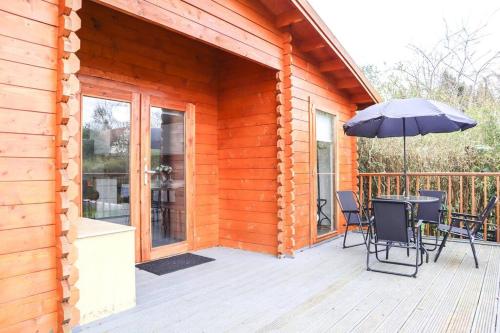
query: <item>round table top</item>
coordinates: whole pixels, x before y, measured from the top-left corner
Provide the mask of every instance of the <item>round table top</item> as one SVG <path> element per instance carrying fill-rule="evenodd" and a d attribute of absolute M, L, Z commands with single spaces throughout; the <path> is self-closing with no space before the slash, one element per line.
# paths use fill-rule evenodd
<path fill-rule="evenodd" d="M 380 195 L 375 198 L 384 200 L 403 201 L 407 201 L 411 203 L 429 203 L 439 201 L 439 198 L 427 196 L 414 196 L 394 195 Z"/>

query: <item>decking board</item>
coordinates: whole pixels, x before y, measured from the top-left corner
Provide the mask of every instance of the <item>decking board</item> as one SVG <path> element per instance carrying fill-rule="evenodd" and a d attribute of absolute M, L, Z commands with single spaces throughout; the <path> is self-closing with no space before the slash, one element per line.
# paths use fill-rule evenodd
<path fill-rule="evenodd" d="M 133 309 L 78 328 L 76 332 L 151 332 L 158 331 L 221 332 L 265 332 L 334 331 L 338 332 L 375 330 L 379 332 L 414 331 L 464 331 L 485 332 L 495 331 L 498 313 L 500 247 L 477 245 L 481 269 L 475 270 L 469 244 L 449 242 L 437 264 L 433 262 L 433 252 L 429 262 L 421 267 L 417 279 L 367 272 L 365 268 L 366 250 L 361 247 L 342 250 L 340 238 L 298 253 L 295 259 L 278 260 L 270 256 L 226 248 L 209 248 L 196 253 L 215 258 L 214 262 L 158 277 L 142 271 L 137 271 L 137 306 Z M 391 257 L 405 258 L 405 254 L 392 250 Z"/>

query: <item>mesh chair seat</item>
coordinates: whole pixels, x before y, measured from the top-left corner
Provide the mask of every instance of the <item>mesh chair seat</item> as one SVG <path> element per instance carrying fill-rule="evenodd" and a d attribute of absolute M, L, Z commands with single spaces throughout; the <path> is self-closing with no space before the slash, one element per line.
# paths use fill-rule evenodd
<path fill-rule="evenodd" d="M 346 223 L 346 226 L 358 226 L 360 225 L 365 226 L 369 226 L 372 222 L 370 220 L 366 219 L 361 219 L 359 222 L 355 221 L 351 221 Z"/>
<path fill-rule="evenodd" d="M 442 232 L 448 232 L 454 235 L 467 237 L 468 235 L 467 230 L 463 228 L 457 227 L 452 227 L 450 231 L 450 225 L 443 225 L 443 224 L 438 226 L 438 230 Z"/>

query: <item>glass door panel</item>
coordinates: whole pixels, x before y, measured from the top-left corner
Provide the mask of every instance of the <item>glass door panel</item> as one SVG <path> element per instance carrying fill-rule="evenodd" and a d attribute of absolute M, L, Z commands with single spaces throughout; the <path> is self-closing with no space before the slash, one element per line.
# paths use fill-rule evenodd
<path fill-rule="evenodd" d="M 119 224 L 130 225 L 130 133 L 131 103 L 101 98 L 83 96 L 82 101 L 82 209 L 83 217 L 102 220 Z"/>
<path fill-rule="evenodd" d="M 185 113 L 169 109 L 151 106 L 150 111 L 150 171 L 150 185 L 151 197 L 150 214 L 151 244 L 153 248 L 185 241 L 186 237 L 186 218 L 185 157 Z"/>
<path fill-rule="evenodd" d="M 335 178 L 335 153 L 334 130 L 334 116 L 330 114 L 320 111 L 316 111 L 316 137 L 317 161 L 317 235 L 320 236 L 336 230 L 334 204 Z"/>

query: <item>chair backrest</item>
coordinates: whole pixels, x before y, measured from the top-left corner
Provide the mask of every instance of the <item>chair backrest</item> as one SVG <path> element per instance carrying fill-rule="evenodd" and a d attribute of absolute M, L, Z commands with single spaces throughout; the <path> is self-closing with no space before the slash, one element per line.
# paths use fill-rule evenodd
<path fill-rule="evenodd" d="M 478 216 L 479 220 L 483 222 L 487 219 L 494 208 L 497 200 L 497 196 L 492 196 L 483 210 Z M 476 223 L 471 229 L 471 235 L 475 235 L 481 228 L 483 224 Z"/>
<path fill-rule="evenodd" d="M 446 191 L 428 190 L 420 190 L 419 193 L 422 196 L 434 197 L 439 199 L 439 201 L 428 203 L 423 203 L 419 204 L 417 214 L 417 220 L 431 221 L 441 223 L 441 209 L 446 200 Z"/>
<path fill-rule="evenodd" d="M 373 200 L 372 203 L 376 235 L 378 240 L 391 241 L 409 243 L 408 227 L 410 226 L 409 213 L 411 210 L 411 205 L 409 202 L 401 201 Z"/>
<path fill-rule="evenodd" d="M 356 197 L 354 191 L 337 191 L 336 193 L 339 204 L 346 221 L 348 224 L 357 223 L 361 222 L 360 210 L 358 206 Z M 356 211 L 355 213 L 352 211 Z"/>
<path fill-rule="evenodd" d="M 479 215 L 480 220 L 485 221 L 483 220 L 487 219 L 494 208 L 497 201 L 497 197 L 496 196 L 492 196 L 488 202 L 488 203 L 484 209 Z"/>

